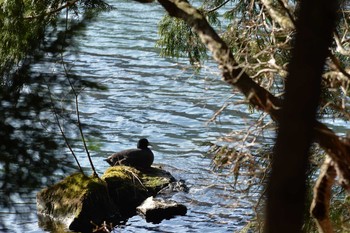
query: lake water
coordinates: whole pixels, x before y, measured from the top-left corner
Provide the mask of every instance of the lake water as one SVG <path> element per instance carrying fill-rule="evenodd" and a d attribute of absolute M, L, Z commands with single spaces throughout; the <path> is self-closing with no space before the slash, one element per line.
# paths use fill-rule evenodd
<path fill-rule="evenodd" d="M 109 2 L 117 9 L 102 14 L 77 39 L 81 44 L 80 56 L 66 54 L 65 60 L 71 63 L 76 74 L 92 78 L 108 86 L 108 91 L 84 91 L 80 103 L 82 122 L 101 132 L 102 136 L 96 140 L 101 144 L 100 152 L 92 152 L 92 158 L 100 175 L 109 165 L 102 160 L 114 151 L 135 147 L 139 138 L 146 137 L 152 143 L 155 156 L 155 163 L 161 165 L 178 179 L 184 179 L 190 189 L 189 193 L 176 193 L 173 199 L 186 205 L 188 209 L 186 216 L 181 216 L 155 224 L 147 223 L 139 216 L 132 217 L 122 228 L 118 228 L 115 232 L 233 232 L 242 228 L 249 220 L 253 214 L 254 196 L 248 197 L 232 187 L 233 177 L 213 172 L 210 166 L 212 160 L 204 154 L 209 148 L 202 143 L 215 142 L 233 130 L 246 130 L 258 116 L 250 114 L 246 105 L 229 106 L 215 122 L 207 124 L 208 120 L 227 102 L 239 101 L 242 97 L 223 82 L 215 63 L 208 61 L 200 72 L 196 73 L 189 65 L 187 60 L 163 58 L 159 56 L 159 50 L 154 46 L 157 38 L 157 24 L 165 11 L 157 4 L 139 4 L 128 0 Z M 19 222 L 15 218 L 15 214 L 9 215 L 8 222 L 27 229 L 26 232 L 46 232 L 38 226 L 36 214 L 28 211 L 29 219 Z M 77 155 L 85 168 L 89 167 L 84 151 L 80 150 Z M 35 205 L 35 199 L 29 198 L 27 203 L 21 205 Z M 23 232 L 15 227 L 14 232 Z M 52 73 L 56 65 L 52 64 Z"/>

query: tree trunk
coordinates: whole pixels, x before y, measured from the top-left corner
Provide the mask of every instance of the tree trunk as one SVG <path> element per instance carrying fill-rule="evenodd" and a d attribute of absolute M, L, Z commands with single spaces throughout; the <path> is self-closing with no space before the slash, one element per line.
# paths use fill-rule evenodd
<path fill-rule="evenodd" d="M 337 1 L 327 1 L 305 0 L 300 2 L 300 10 L 298 19 L 296 25 L 296 39 L 292 54 L 292 58 L 288 68 L 289 74 L 287 78 L 285 90 L 285 98 L 282 105 L 281 115 L 279 121 L 278 135 L 276 141 L 273 159 L 272 172 L 268 186 L 267 199 L 267 215 L 265 225 L 265 232 L 271 233 L 288 232 L 292 233 L 301 232 L 303 222 L 305 202 L 306 180 L 306 171 L 308 159 L 308 152 L 314 136 L 314 128 L 316 121 L 316 115 L 320 93 L 320 89 L 323 70 L 332 40 L 332 34 L 334 30 L 336 19 Z"/>

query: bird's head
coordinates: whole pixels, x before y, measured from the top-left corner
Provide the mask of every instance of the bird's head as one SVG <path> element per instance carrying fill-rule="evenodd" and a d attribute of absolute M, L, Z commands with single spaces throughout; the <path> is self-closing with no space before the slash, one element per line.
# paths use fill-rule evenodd
<path fill-rule="evenodd" d="M 141 149 L 145 149 L 150 145 L 149 141 L 145 138 L 143 138 L 139 140 L 137 144 L 137 148 Z"/>

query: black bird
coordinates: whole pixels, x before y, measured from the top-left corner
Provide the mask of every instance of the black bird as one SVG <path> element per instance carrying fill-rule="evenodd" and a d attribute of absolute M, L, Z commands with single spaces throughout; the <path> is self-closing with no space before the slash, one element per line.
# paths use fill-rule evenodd
<path fill-rule="evenodd" d="M 107 162 L 112 166 L 121 165 L 126 165 L 136 167 L 145 168 L 149 168 L 152 164 L 154 160 L 154 157 L 153 152 L 147 147 L 150 145 L 148 140 L 144 138 L 143 138 L 138 141 L 137 145 L 137 149 L 131 149 L 125 150 L 115 153 L 111 155 L 106 159 L 103 159 Z"/>

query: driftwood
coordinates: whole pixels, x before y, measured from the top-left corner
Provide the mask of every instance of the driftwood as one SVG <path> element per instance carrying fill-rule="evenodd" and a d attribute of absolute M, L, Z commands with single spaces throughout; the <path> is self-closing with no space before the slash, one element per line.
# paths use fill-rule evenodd
<path fill-rule="evenodd" d="M 246 97 L 250 104 L 256 108 L 266 112 L 270 115 L 272 119 L 278 122 L 280 118 L 281 100 L 273 95 L 254 81 L 239 65 L 234 59 L 232 52 L 226 44 L 209 24 L 200 11 L 191 6 L 187 1 L 183 0 L 157 0 L 167 11 L 171 16 L 183 19 L 187 24 L 191 26 L 193 31 L 197 33 L 201 40 L 208 48 L 212 53 L 213 57 L 217 62 L 221 70 L 224 81 L 230 85 L 239 89 Z M 344 141 L 323 123 L 317 121 L 314 128 L 314 139 L 328 154 L 333 165 L 323 166 L 321 173 L 319 180 L 319 184 L 315 186 L 314 208 L 318 208 L 317 205 L 320 205 L 319 199 L 324 182 L 320 181 L 332 177 L 333 172 L 329 177 L 327 171 L 333 167 L 340 183 L 346 190 L 350 191 L 350 163 L 350 144 Z M 272 12 L 270 0 L 266 0 L 262 2 L 268 6 L 270 12 Z M 326 204 L 322 209 L 328 213 Z M 289 21 L 286 27 L 293 27 Z M 153 2 L 150 0 L 146 1 L 136 0 L 140 2 Z M 272 17 L 279 17 L 275 13 Z M 332 182 L 325 182 L 328 184 L 332 184 Z M 328 185 L 325 190 L 331 187 Z"/>

